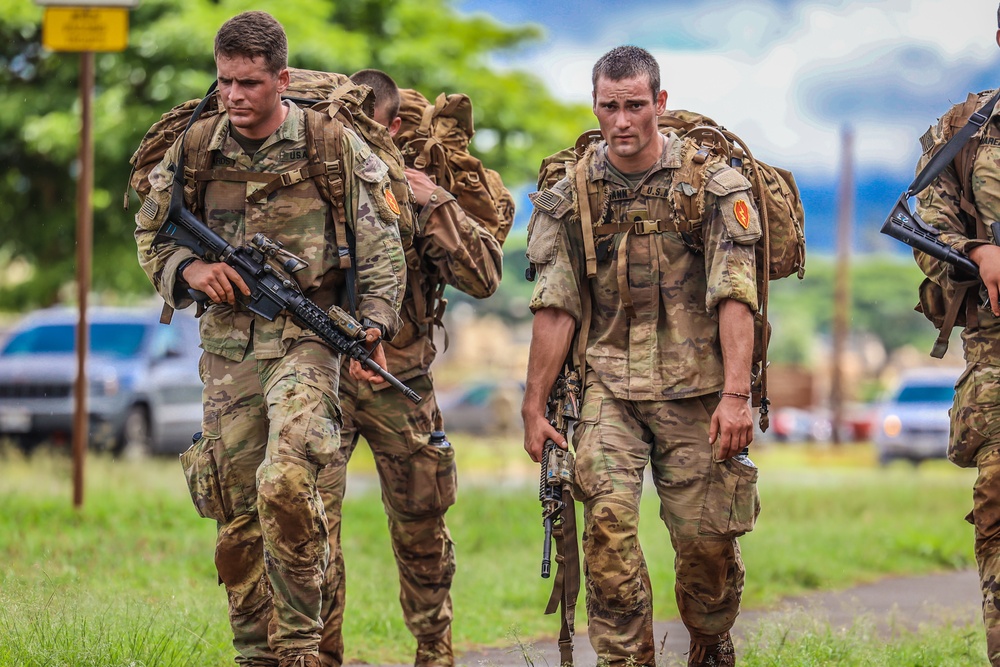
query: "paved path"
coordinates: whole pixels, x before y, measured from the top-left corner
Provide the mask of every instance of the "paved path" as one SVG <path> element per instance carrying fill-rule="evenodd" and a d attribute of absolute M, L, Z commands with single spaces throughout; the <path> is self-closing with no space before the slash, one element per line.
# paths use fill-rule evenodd
<path fill-rule="evenodd" d="M 904 628 L 913 632 L 926 624 L 967 626 L 980 623 L 981 607 L 977 573 L 970 570 L 916 577 L 892 578 L 838 592 L 821 592 L 785 600 L 774 609 L 747 611 L 741 615 L 734 631 L 737 648 L 755 635 L 760 623 L 796 625 L 796 617 L 804 616 L 825 623 L 836 629 L 851 627 L 860 616 L 871 619 L 885 636 L 891 636 L 893 631 Z M 688 634 L 679 620 L 655 623 L 655 636 L 663 642 L 658 664 L 671 666 L 686 664 L 684 656 L 688 648 Z M 508 647 L 467 652 L 458 656 L 458 665 L 468 667 L 526 667 L 526 661 L 521 651 L 512 644 Z M 548 641 L 535 642 L 528 654 L 536 667 L 555 667 L 559 664 L 558 649 L 554 638 Z M 588 667 L 596 664 L 596 657 L 590 645 L 584 628 L 580 627 L 576 636 L 574 656 L 577 666 Z M 558 619 L 553 615 L 553 627 L 558 631 Z"/>

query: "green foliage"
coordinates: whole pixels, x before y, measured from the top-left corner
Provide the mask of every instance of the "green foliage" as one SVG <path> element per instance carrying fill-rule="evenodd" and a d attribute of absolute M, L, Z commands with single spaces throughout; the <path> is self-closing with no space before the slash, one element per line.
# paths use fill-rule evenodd
<path fill-rule="evenodd" d="M 368 66 L 385 69 L 404 87 L 415 87 L 432 99 L 441 92 L 468 92 L 475 104 L 477 135 L 472 147 L 511 184 L 532 180 L 542 157 L 570 143 L 592 122 L 588 108 L 558 103 L 533 74 L 492 70 L 490 58 L 499 52 L 524 47 L 540 36 L 537 26 L 504 26 L 486 15 L 460 15 L 451 0 L 359 0 L 349 3 L 326 0 L 286 0 L 269 8 L 289 34 L 290 65 L 349 73 Z M 27 260 L 37 269 L 27 281 L 16 281 L 0 270 L 0 310 L 21 310 L 57 301 L 60 288 L 74 278 L 77 158 L 80 126 L 79 59 L 75 54 L 49 52 L 40 46 L 42 9 L 27 0 L 15 0 L 0 10 L 0 161 L 7 166 L 0 179 L 0 253 Z M 119 209 L 129 176 L 128 159 L 151 124 L 171 106 L 202 95 L 214 76 L 213 41 L 216 30 L 227 18 L 260 4 L 245 0 L 145 0 L 130 14 L 130 46 L 122 53 L 97 54 L 94 111 L 95 186 L 93 195 L 94 241 L 93 283 L 96 290 L 148 294 L 151 290 L 134 257 L 132 214 Z"/>
<path fill-rule="evenodd" d="M 911 344 L 922 350 L 929 350 L 936 335 L 934 328 L 922 315 L 912 310 L 917 302 L 917 289 L 923 276 L 913 260 L 885 255 L 863 255 L 854 258 L 850 270 L 851 298 L 850 326 L 853 334 L 874 334 L 889 351 Z M 812 340 L 819 335 L 829 336 L 832 329 L 836 264 L 831 257 L 809 256 L 805 278 L 800 281 L 793 276 L 770 284 L 769 316 L 774 330 L 768 354 L 772 362 L 810 363 Z"/>

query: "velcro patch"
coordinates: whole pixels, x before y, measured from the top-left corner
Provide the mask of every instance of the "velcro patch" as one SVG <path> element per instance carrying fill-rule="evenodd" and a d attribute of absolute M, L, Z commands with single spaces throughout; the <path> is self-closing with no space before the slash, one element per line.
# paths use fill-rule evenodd
<path fill-rule="evenodd" d="M 560 218 L 569 210 L 571 205 L 569 201 L 560 194 L 550 189 L 546 189 L 529 195 L 529 198 L 536 209 L 541 211 L 554 218 Z"/>
<path fill-rule="evenodd" d="M 927 154 L 935 145 L 934 126 L 930 126 L 926 132 L 920 137 L 920 142 L 923 154 Z"/>
<path fill-rule="evenodd" d="M 750 189 L 751 185 L 749 181 L 740 173 L 734 169 L 730 168 L 726 168 L 719 171 L 705 186 L 707 191 L 718 196 L 724 196 L 734 192 Z"/>
<path fill-rule="evenodd" d="M 147 196 L 142 205 L 138 213 L 142 216 L 149 220 L 153 220 L 155 219 L 159 209 L 159 204 L 154 197 Z"/>

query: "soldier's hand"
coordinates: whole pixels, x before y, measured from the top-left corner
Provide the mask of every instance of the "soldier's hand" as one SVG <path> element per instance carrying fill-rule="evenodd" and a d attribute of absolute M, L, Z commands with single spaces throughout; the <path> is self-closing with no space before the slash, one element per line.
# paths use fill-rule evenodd
<path fill-rule="evenodd" d="M 424 173 L 413 168 L 406 168 L 405 172 L 407 180 L 414 195 L 416 201 L 419 206 L 425 206 L 430 200 L 431 196 L 438 186 Z"/>
<path fill-rule="evenodd" d="M 975 247 L 969 253 L 970 258 L 979 266 L 980 276 L 988 291 L 991 309 L 995 317 L 1000 315 L 1000 307 L 998 303 L 1000 292 L 1000 246 L 989 244 Z"/>
<path fill-rule="evenodd" d="M 380 344 L 381 332 L 378 328 L 370 328 L 366 330 L 366 343 L 371 351 L 371 359 L 384 369 L 388 368 L 384 351 Z M 365 366 L 357 360 L 352 358 L 349 365 L 349 370 L 353 378 L 358 381 L 368 381 L 374 384 L 381 384 L 387 381 L 381 375 Z"/>
<path fill-rule="evenodd" d="M 541 461 L 545 442 L 551 438 L 560 448 L 567 449 L 568 445 L 563 435 L 554 428 L 544 416 L 524 417 L 524 448 L 532 460 L 537 463 Z"/>
<path fill-rule="evenodd" d="M 236 300 L 235 285 L 245 297 L 250 295 L 249 289 L 237 271 L 224 262 L 215 262 L 209 263 L 197 259 L 184 268 L 181 277 L 193 289 L 203 292 L 212 302 L 235 304 Z"/>
<path fill-rule="evenodd" d="M 713 455 L 716 461 L 726 460 L 738 454 L 753 441 L 753 418 L 747 400 L 731 396 L 723 396 L 711 419 L 709 441 L 713 446 Z"/>

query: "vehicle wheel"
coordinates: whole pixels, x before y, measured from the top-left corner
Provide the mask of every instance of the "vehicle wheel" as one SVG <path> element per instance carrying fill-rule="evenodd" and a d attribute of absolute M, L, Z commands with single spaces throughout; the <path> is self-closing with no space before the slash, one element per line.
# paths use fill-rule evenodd
<path fill-rule="evenodd" d="M 127 459 L 141 459 L 150 455 L 152 448 L 149 418 L 146 408 L 140 405 L 134 405 L 129 410 L 124 422 L 116 451 L 117 456 Z"/>
<path fill-rule="evenodd" d="M 880 452 L 878 458 L 879 465 L 883 467 L 887 466 L 891 463 L 894 458 L 893 456 L 883 452 Z"/>

